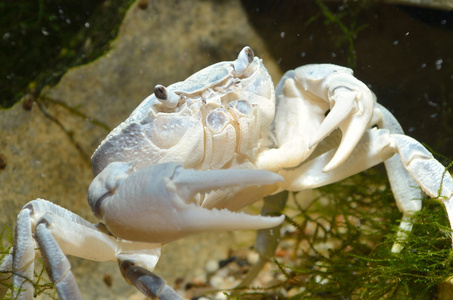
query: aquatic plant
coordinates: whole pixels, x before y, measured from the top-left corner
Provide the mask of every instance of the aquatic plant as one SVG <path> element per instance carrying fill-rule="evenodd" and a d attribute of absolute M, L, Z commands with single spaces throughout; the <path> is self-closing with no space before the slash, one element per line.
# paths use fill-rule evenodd
<path fill-rule="evenodd" d="M 391 247 L 397 240 L 396 234 L 401 216 L 396 207 L 385 173 L 378 167 L 338 183 L 318 189 L 318 196 L 308 202 L 296 199 L 288 205 L 285 211 L 287 215 L 286 220 L 294 229 L 284 233 L 281 243 L 292 246 L 285 251 L 290 254 L 286 258 L 278 257 L 274 258 L 275 268 L 285 277 L 282 283 L 263 289 L 257 287 L 252 291 L 242 293 L 238 299 L 249 298 L 280 298 L 287 295 L 288 299 L 319 299 L 323 298 L 344 299 L 431 299 L 437 296 L 438 285 L 450 277 L 453 270 L 453 253 L 451 249 L 451 233 L 445 211 L 437 199 L 423 200 L 423 209 L 413 217 L 414 228 L 406 240 L 398 240 L 404 247 L 400 254 L 391 254 Z"/>

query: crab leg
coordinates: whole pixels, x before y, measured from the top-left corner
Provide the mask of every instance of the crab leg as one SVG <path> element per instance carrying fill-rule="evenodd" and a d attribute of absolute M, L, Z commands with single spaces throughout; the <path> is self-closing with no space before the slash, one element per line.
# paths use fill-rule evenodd
<path fill-rule="evenodd" d="M 13 259 L 12 252 L 12 247 L 10 253 L 6 254 L 3 258 L 0 265 L 0 299 L 4 299 L 7 292 L 12 281 L 12 263 Z"/>
<path fill-rule="evenodd" d="M 404 168 L 403 164 L 399 155 L 395 155 L 384 162 L 392 191 L 399 211 L 403 213 L 397 235 L 397 241 L 393 246 L 391 251 L 394 253 L 399 253 L 403 247 L 398 241 L 403 241 L 407 238 L 407 233 L 411 231 L 413 226 L 411 219 L 414 213 L 421 210 L 422 205 L 423 191 L 420 189 L 413 188 L 418 185 L 408 172 Z M 377 104 L 375 114 L 376 122 L 379 128 L 389 129 L 390 133 L 403 135 L 404 133 L 402 128 L 394 116 L 384 107 L 378 103 Z"/>
<path fill-rule="evenodd" d="M 391 135 L 401 159 L 402 164 L 406 170 L 421 189 L 429 196 L 441 200 L 446 210 L 450 225 L 453 231 L 453 180 L 450 174 L 442 164 L 435 160 L 430 152 L 415 140 L 404 135 L 395 134 Z M 402 198 L 401 192 L 407 191 L 408 195 L 412 195 L 417 193 L 417 191 L 408 191 L 412 188 L 406 185 L 405 190 L 401 188 L 401 182 L 394 182 L 391 189 L 402 189 L 395 193 L 396 195 L 400 194 L 400 200 L 395 196 L 399 208 L 403 210 L 403 216 L 398 237 L 404 239 L 408 230 L 411 230 L 412 226 L 410 219 L 412 213 L 421 209 L 420 198 L 410 198 L 408 197 Z M 391 177 L 395 179 L 401 176 L 400 180 L 410 181 L 405 176 L 406 172 L 398 172 Z M 392 248 L 392 252 L 398 252 L 403 248 L 397 241 Z M 397 167 L 396 163 L 389 162 L 386 165 L 388 171 Z M 390 163 L 394 165 L 389 168 Z"/>
<path fill-rule="evenodd" d="M 35 235 L 46 265 L 46 269 L 57 290 L 60 299 L 82 299 L 81 295 L 74 277 L 70 270 L 71 266 L 67 258 L 59 246 L 48 227 L 52 221 L 44 217 L 37 225 Z"/>
<path fill-rule="evenodd" d="M 250 285 L 257 276 L 264 266 L 274 255 L 280 241 L 281 236 L 280 231 L 281 226 L 278 227 L 258 230 L 254 249 L 259 255 L 259 259 L 252 267 L 236 288 L 246 287 Z M 282 212 L 289 196 L 289 191 L 282 191 L 282 192 L 263 198 L 264 204 L 260 215 L 274 215 Z M 232 296 L 236 296 L 237 293 L 233 293 Z"/>
<path fill-rule="evenodd" d="M 42 254 L 45 261 L 48 274 L 55 285 L 60 299 L 81 299 L 80 293 L 71 271 L 66 255 L 72 255 L 83 258 L 98 261 L 115 261 L 125 253 L 129 255 L 137 251 L 142 254 L 141 264 L 152 271 L 160 255 L 160 245 L 145 243 L 134 244 L 117 238 L 105 233 L 101 229 L 69 211 L 51 202 L 42 199 L 38 199 L 28 203 L 20 212 L 17 220 L 15 240 L 12 258 L 12 264 L 2 263 L 2 271 L 12 271 L 13 290 L 12 295 L 14 299 L 31 299 L 33 295 L 33 281 L 34 259 Z M 39 247 L 40 251 L 35 251 Z"/>
<path fill-rule="evenodd" d="M 33 296 L 33 283 L 32 283 L 34 268 L 34 263 L 36 243 L 34 241 L 32 234 L 32 222 L 30 216 L 30 212 L 24 208 L 18 215 L 16 228 L 14 245 L 16 246 L 13 250 L 13 261 L 12 265 L 13 277 L 13 282 L 12 299 L 31 299 Z"/>
<path fill-rule="evenodd" d="M 132 261 L 128 260 L 118 260 L 119 267 L 123 276 L 129 284 L 136 286 L 143 294 L 152 299 L 157 298 L 161 300 L 173 300 L 182 299 L 171 287 L 166 284 L 165 280 L 155 274 L 144 268 L 136 265 Z"/>
<path fill-rule="evenodd" d="M 300 190 L 317 187 L 338 181 L 365 170 L 379 163 L 391 159 L 386 164 L 399 209 L 403 211 L 403 221 L 400 227 L 400 237 L 404 237 L 404 232 L 411 229 L 410 215 L 421 208 L 420 193 L 414 188 L 412 183 L 416 183 L 429 197 L 438 197 L 445 206 L 452 229 L 453 229 L 453 179 L 441 164 L 433 157 L 431 153 L 416 140 L 401 134 L 392 134 L 386 129 L 371 129 L 366 132 L 356 148 L 342 165 L 330 172 L 323 173 L 320 168 L 333 157 L 336 149 L 333 149 L 297 168 L 280 172 L 289 184 L 285 187 L 290 190 Z M 397 243 L 391 251 L 398 252 L 402 248 Z M 398 156 L 392 157 L 397 152 Z"/>
<path fill-rule="evenodd" d="M 96 231 L 95 226 L 84 220 L 78 216 L 50 202 L 40 199 L 28 203 L 20 212 L 17 219 L 12 268 L 13 274 L 13 288 L 12 295 L 14 299 L 31 299 L 33 296 L 33 283 L 34 259 L 42 253 L 47 263 L 46 267 L 49 274 L 56 286 L 60 299 L 81 299 L 77 286 L 69 269 L 70 267 L 65 256 L 54 238 L 48 228 L 53 219 L 58 218 L 58 215 L 62 216 L 88 231 L 100 233 Z M 36 227 L 35 233 L 38 243 L 36 243 L 32 233 Z M 42 247 L 40 252 L 35 251 L 38 246 Z M 76 233 L 73 236 L 79 237 L 78 241 L 81 235 Z M 76 245 L 75 249 L 84 245 Z M 66 234 L 71 236 L 70 231 Z M 61 229 L 57 224 L 56 228 Z M 64 240 L 59 241 L 64 244 Z"/>
<path fill-rule="evenodd" d="M 299 191 L 307 189 L 312 189 L 339 181 L 370 168 L 388 159 L 394 155 L 396 151 L 389 144 L 389 134 L 388 130 L 379 130 L 374 128 L 365 132 L 360 142 L 355 148 L 346 161 L 334 170 L 329 172 L 323 172 L 323 166 L 335 156 L 336 148 L 329 150 L 313 159 L 307 161 L 307 162 L 296 168 L 282 170 L 279 174 L 285 178 L 285 188 L 291 191 Z"/>
<path fill-rule="evenodd" d="M 400 158 L 398 155 L 394 155 L 389 159 L 384 162 L 389 180 L 393 195 L 399 210 L 403 214 L 402 216 L 397 235 L 397 241 L 393 246 L 391 251 L 394 253 L 399 253 L 403 247 L 399 241 L 403 241 L 407 238 L 407 233 L 411 231 L 413 226 L 411 219 L 415 212 L 420 211 L 422 204 L 421 200 L 424 196 L 422 190 L 415 188 L 417 184 L 410 174 L 405 170 Z"/>

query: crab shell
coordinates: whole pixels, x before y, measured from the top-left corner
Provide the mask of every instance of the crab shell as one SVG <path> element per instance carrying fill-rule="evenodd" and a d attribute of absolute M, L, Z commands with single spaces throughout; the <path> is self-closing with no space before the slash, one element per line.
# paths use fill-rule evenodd
<path fill-rule="evenodd" d="M 260 145 L 259 140 L 274 118 L 275 108 L 275 94 L 271 78 L 260 59 L 254 56 L 250 47 L 245 47 L 236 60 L 218 63 L 201 70 L 183 81 L 170 85 L 167 89 L 156 85 L 155 92 L 144 100 L 127 119 L 112 131 L 95 151 L 92 157 L 93 172 L 95 176 L 112 162 L 135 162 L 134 169 L 140 169 L 146 166 L 169 162 L 180 162 L 185 168 L 208 169 L 229 168 L 236 165 L 240 168 L 254 168 L 253 161 Z M 168 99 L 161 99 L 162 91 Z"/>

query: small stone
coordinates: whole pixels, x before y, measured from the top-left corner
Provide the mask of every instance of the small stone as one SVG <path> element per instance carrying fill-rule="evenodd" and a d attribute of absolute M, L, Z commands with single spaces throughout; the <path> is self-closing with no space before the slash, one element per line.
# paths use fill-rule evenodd
<path fill-rule="evenodd" d="M 280 273 L 280 274 L 277 275 L 277 280 L 282 281 L 280 282 L 284 282 L 287 278 L 285 275 Z"/>
<path fill-rule="evenodd" d="M 220 290 L 233 288 L 239 284 L 239 280 L 237 280 L 232 276 L 224 277 L 217 275 L 215 275 L 210 278 L 209 282 L 211 286 Z"/>
<path fill-rule="evenodd" d="M 210 260 L 206 263 L 205 268 L 206 272 L 208 273 L 212 273 L 216 272 L 219 268 L 219 263 L 217 261 L 213 260 Z"/>
<path fill-rule="evenodd" d="M 215 275 L 210 278 L 209 283 L 212 287 L 220 289 L 220 286 L 222 286 L 224 281 L 224 278 L 220 276 L 216 275 Z"/>
<path fill-rule="evenodd" d="M 322 277 L 320 275 L 316 275 L 315 280 L 315 282 L 319 284 L 322 280 Z"/>
<path fill-rule="evenodd" d="M 207 278 L 206 274 L 203 275 L 201 274 L 199 275 L 192 280 L 195 285 L 203 285 L 206 281 L 207 283 Z"/>
<path fill-rule="evenodd" d="M 260 257 L 258 253 L 253 251 L 250 251 L 247 255 L 247 262 L 252 265 L 254 265 L 259 261 L 259 257 Z"/>
<path fill-rule="evenodd" d="M 214 299 L 215 300 L 224 300 L 228 299 L 228 296 L 223 292 L 219 292 L 215 294 Z"/>
<path fill-rule="evenodd" d="M 290 298 L 300 294 L 301 293 L 306 289 L 304 288 L 295 287 L 291 288 L 288 292 L 287 290 L 287 293 L 286 297 Z"/>

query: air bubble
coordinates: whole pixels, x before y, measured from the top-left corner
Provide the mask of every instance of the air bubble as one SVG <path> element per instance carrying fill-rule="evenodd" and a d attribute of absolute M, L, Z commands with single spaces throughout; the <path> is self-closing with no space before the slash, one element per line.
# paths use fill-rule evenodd
<path fill-rule="evenodd" d="M 42 27 L 41 31 L 44 36 L 49 36 L 50 35 L 49 30 L 48 32 L 46 27 Z"/>
<path fill-rule="evenodd" d="M 435 61 L 435 66 L 436 70 L 440 70 L 442 67 L 443 59 L 439 59 Z"/>

